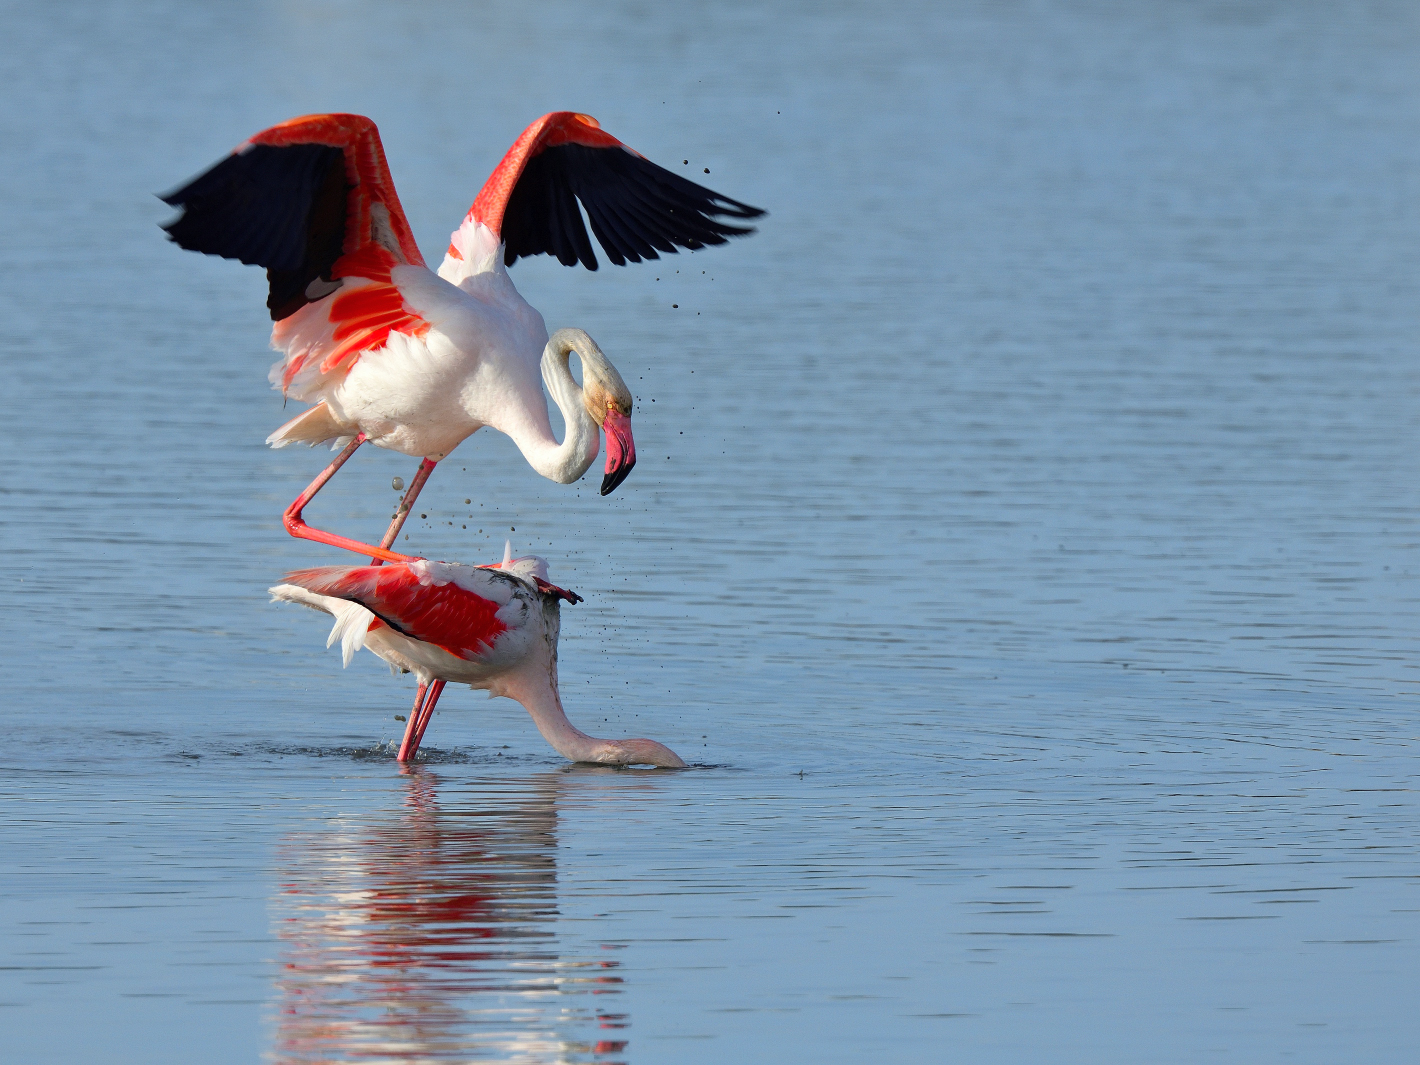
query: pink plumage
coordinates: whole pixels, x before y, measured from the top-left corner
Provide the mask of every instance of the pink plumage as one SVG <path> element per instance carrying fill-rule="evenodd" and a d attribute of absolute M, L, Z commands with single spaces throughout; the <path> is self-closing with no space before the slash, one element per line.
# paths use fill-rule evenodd
<path fill-rule="evenodd" d="M 293 572 L 285 580 L 318 595 L 358 603 L 376 616 L 371 626 L 381 623 L 414 640 L 433 645 L 463 660 L 473 660 L 491 651 L 498 637 L 508 630 L 497 614 L 500 604 L 453 581 L 435 585 L 418 563 L 402 563 L 384 566 L 326 567 Z"/>
<path fill-rule="evenodd" d="M 508 151 L 453 234 L 437 274 L 426 267 L 399 202 L 375 124 L 361 115 L 333 114 L 294 118 L 253 136 L 226 159 L 163 199 L 183 212 L 165 227 L 179 246 L 267 268 L 273 346 L 283 354 L 269 375 L 286 396 L 315 404 L 267 438 L 272 446 L 354 439 L 424 458 L 423 474 L 484 425 L 508 434 L 536 472 L 562 484 L 580 479 L 599 453 L 599 428 L 609 437 L 602 495 L 616 489 L 636 462 L 630 420 L 634 398 L 615 368 L 585 332 L 563 329 L 549 337 L 542 316 L 519 295 L 506 270 L 520 257 L 551 253 L 565 264 L 598 268 L 582 210 L 607 256 L 618 265 L 714 244 L 753 231 L 722 219 L 751 219 L 764 213 L 659 167 L 606 133 L 589 115 L 554 111 L 531 124 Z M 559 443 L 550 425 L 544 381 L 568 428 Z M 317 530 L 287 523 L 292 534 L 333 542 Z M 574 351 L 582 362 L 583 383 L 579 386 L 568 365 Z"/>
<path fill-rule="evenodd" d="M 510 551 L 499 565 L 478 567 L 416 559 L 379 566 L 322 567 L 295 572 L 270 590 L 274 599 L 298 603 L 329 613 L 336 619 L 327 644 L 341 643 L 345 663 L 363 646 L 397 669 L 415 673 L 419 686 L 399 755 L 401 762 L 414 757 L 445 683 L 461 683 L 517 700 L 526 708 L 544 737 L 564 756 L 577 761 L 681 767 L 686 764 L 665 746 L 649 739 L 607 740 L 591 737 L 573 727 L 563 710 L 557 684 L 557 642 L 560 629 L 559 600 L 576 601 L 579 597 L 547 583 L 546 563 L 535 556 L 513 560 Z"/>

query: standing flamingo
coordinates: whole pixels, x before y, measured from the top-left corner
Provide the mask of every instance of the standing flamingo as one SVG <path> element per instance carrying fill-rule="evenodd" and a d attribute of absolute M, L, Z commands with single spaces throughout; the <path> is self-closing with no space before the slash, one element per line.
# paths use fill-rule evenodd
<path fill-rule="evenodd" d="M 526 708 L 542 735 L 559 753 L 574 761 L 618 765 L 645 764 L 663 767 L 685 767 L 685 762 L 664 745 L 649 739 L 606 740 L 588 736 L 570 723 L 560 701 L 557 679 L 557 645 L 560 625 L 559 600 L 577 601 L 579 597 L 547 583 L 546 561 L 536 557 L 513 559 L 507 549 L 502 564 L 480 567 L 415 559 L 384 566 L 333 566 L 289 573 L 285 582 L 270 589 L 273 599 L 301 603 L 336 617 L 327 645 L 340 641 L 345 665 L 363 645 L 395 668 L 415 673 L 419 685 L 398 757 L 401 762 L 414 758 L 445 683 L 456 682 L 516 700 Z"/>
<path fill-rule="evenodd" d="M 273 348 L 284 353 L 269 377 L 287 396 L 315 404 L 269 436 L 272 446 L 349 439 L 346 449 L 285 513 L 289 533 L 394 561 L 387 549 L 435 464 L 485 424 L 509 435 L 537 473 L 564 484 L 577 480 L 597 457 L 599 425 L 608 440 L 602 495 L 618 487 L 635 463 L 631 392 L 598 347 L 581 330 L 561 330 L 549 339 L 543 319 L 516 291 L 505 269 L 521 256 L 552 253 L 565 265 L 598 266 L 578 207 L 579 201 L 605 254 L 617 265 L 726 241 L 751 229 L 722 222 L 721 215 L 746 220 L 764 213 L 659 167 L 620 142 L 588 115 L 554 111 L 524 130 L 485 184 L 451 241 L 437 275 L 426 268 L 394 189 L 375 123 L 359 115 L 335 114 L 298 117 L 259 133 L 214 167 L 162 199 L 183 212 L 163 228 L 180 247 L 267 267 Z M 304 503 L 365 440 L 423 460 L 379 549 L 307 526 L 300 515 Z M 553 436 L 538 370 L 568 426 L 561 444 Z M 568 366 L 572 350 L 582 359 L 584 387 L 578 387 Z"/>

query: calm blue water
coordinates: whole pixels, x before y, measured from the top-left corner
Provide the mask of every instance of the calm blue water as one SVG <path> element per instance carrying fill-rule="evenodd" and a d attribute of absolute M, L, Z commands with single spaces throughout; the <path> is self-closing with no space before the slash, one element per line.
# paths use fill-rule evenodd
<path fill-rule="evenodd" d="M 1408 4 L 1142 3 L 662 5 L 123 2 L 103 5 L 6 4 L 0 36 L 4 345 L 1 622 L 11 732 L 0 765 L 0 1045 L 14 1062 L 1106 1062 L 1406 1062 L 1420 1034 L 1412 1000 L 1420 969 L 1420 517 L 1413 466 L 1420 443 L 1420 14 Z M 598 275 L 520 261 L 514 279 L 552 326 L 587 328 L 636 388 L 640 465 L 612 498 L 539 480 L 501 436 L 471 440 L 430 481 L 408 547 L 430 557 L 493 561 L 508 537 L 588 601 L 563 613 L 563 699 L 588 730 L 659 738 L 700 767 L 683 773 L 601 771 L 562 763 L 515 704 L 450 689 L 413 771 L 391 759 L 413 688 L 369 655 L 342 671 L 318 616 L 267 604 L 264 590 L 288 569 L 341 558 L 281 532 L 278 514 L 329 456 L 260 444 L 289 414 L 269 390 L 261 271 L 178 252 L 161 239 L 156 198 L 259 129 L 300 112 L 350 109 L 377 119 L 410 222 L 428 253 L 439 248 L 508 144 L 532 117 L 562 107 L 588 111 L 638 150 L 771 212 L 757 235 L 730 247 Z M 415 460 L 365 449 L 309 511 L 329 527 L 375 537 Z"/>

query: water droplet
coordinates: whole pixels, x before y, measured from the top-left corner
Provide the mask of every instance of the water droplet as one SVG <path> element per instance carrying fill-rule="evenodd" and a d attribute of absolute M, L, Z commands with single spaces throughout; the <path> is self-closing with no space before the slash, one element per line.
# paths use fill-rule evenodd
<path fill-rule="evenodd" d="M 402 490 L 405 486 L 404 480 L 398 476 L 392 477 L 392 489 L 398 491 Z"/>

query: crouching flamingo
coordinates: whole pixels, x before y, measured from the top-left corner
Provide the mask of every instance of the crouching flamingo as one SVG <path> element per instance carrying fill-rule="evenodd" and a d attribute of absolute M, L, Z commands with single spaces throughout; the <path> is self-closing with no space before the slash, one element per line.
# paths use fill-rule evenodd
<path fill-rule="evenodd" d="M 326 646 L 340 642 L 346 666 L 362 646 L 398 669 L 415 673 L 419 685 L 398 756 L 400 762 L 414 758 L 444 686 L 451 681 L 517 700 L 528 711 L 542 735 L 560 754 L 574 761 L 616 765 L 644 764 L 681 768 L 687 764 L 666 746 L 649 739 L 608 740 L 589 736 L 572 725 L 562 708 L 557 683 L 557 646 L 560 624 L 559 600 L 578 601 L 579 597 L 547 583 L 546 561 L 534 556 L 514 560 L 507 549 L 502 564 L 480 567 L 415 559 L 382 566 L 336 566 L 296 571 L 270 590 L 273 599 L 298 603 L 329 613 L 336 619 Z"/>
<path fill-rule="evenodd" d="M 426 267 L 394 189 L 375 123 L 359 115 L 334 114 L 299 117 L 260 132 L 215 166 L 162 199 L 183 212 L 163 228 L 180 247 L 267 268 L 273 348 L 283 353 L 269 377 L 285 396 L 315 404 L 269 436 L 272 446 L 350 439 L 349 450 L 321 475 L 327 477 L 366 440 L 423 459 L 382 546 L 388 548 L 434 465 L 485 424 L 510 435 L 535 471 L 561 484 L 578 480 L 597 456 L 599 426 L 608 440 L 602 495 L 619 486 L 635 463 L 631 392 L 585 333 L 561 331 L 549 340 L 543 318 L 516 291 L 506 271 L 519 257 L 551 253 L 564 264 L 598 268 L 578 204 L 585 210 L 593 233 L 615 265 L 718 243 L 753 230 L 720 219 L 751 219 L 764 213 L 661 168 L 610 135 L 589 115 L 554 111 L 524 130 L 490 177 L 452 238 L 437 275 Z M 569 422 L 561 444 L 553 436 L 539 374 Z M 342 538 L 287 520 L 291 534 L 332 544 Z M 584 387 L 578 390 L 569 367 L 570 350 L 582 360 Z"/>

